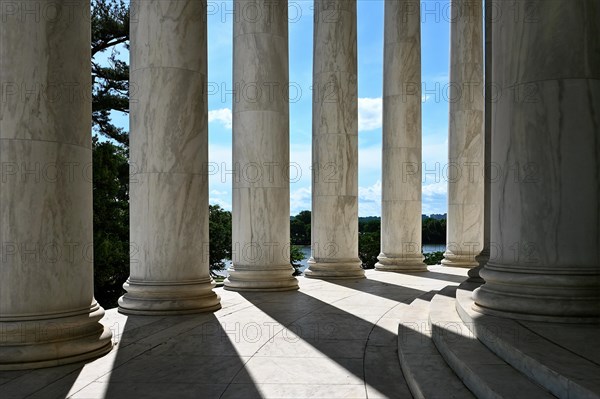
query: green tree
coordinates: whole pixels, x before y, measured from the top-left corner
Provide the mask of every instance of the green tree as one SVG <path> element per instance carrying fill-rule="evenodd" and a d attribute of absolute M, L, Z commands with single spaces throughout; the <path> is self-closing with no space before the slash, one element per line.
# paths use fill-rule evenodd
<path fill-rule="evenodd" d="M 129 112 L 129 67 L 126 62 L 118 59 L 119 54 L 118 45 L 123 45 L 127 50 L 129 46 L 129 6 L 122 0 L 92 0 L 91 20 L 92 24 L 92 41 L 91 45 L 93 94 L 92 109 L 92 116 L 94 132 L 123 145 L 128 146 L 128 133 L 111 122 L 110 113 L 114 111 Z M 100 62 L 97 56 L 106 52 L 110 52 L 107 58 L 107 62 Z"/>
<path fill-rule="evenodd" d="M 424 255 L 424 263 L 428 265 L 433 265 L 440 264 L 440 263 L 443 258 L 443 252 L 439 251 L 438 252 L 426 253 Z"/>
<path fill-rule="evenodd" d="M 294 217 L 299 220 L 304 224 L 308 226 L 312 225 L 311 224 L 311 211 L 307 210 L 303 210 L 305 211 L 302 211 L 297 215 Z"/>
<path fill-rule="evenodd" d="M 129 208 L 128 204 L 129 196 L 128 190 L 129 168 L 126 150 L 120 146 L 107 142 L 99 142 L 96 136 L 93 141 L 93 209 L 94 265 L 95 297 L 104 308 L 111 308 L 117 306 L 117 299 L 124 293 L 122 286 L 129 274 Z"/>
<path fill-rule="evenodd" d="M 363 232 L 359 233 L 359 256 L 362 262 L 362 267 L 365 269 L 373 269 L 377 261 L 377 257 L 380 253 L 380 235 L 379 230 L 375 232 Z"/>
<path fill-rule="evenodd" d="M 423 219 L 422 226 L 422 242 L 425 244 L 445 244 L 446 240 L 446 220 L 444 219 L 439 220 L 437 219 L 427 217 Z"/>
<path fill-rule="evenodd" d="M 209 249 L 209 265 L 211 271 L 224 269 L 226 265 L 224 260 L 231 259 L 232 253 L 232 217 L 231 212 L 225 210 L 218 205 L 209 205 L 209 236 L 210 240 Z"/>
<path fill-rule="evenodd" d="M 301 212 L 297 215 L 291 218 L 290 223 L 290 237 L 292 245 L 311 245 L 311 212 L 306 210 Z"/>
<path fill-rule="evenodd" d="M 116 46 L 121 44 L 128 48 L 129 32 L 129 7 L 121 0 L 92 0 L 92 40 L 91 44 L 93 93 L 92 106 L 92 117 L 94 137 L 92 149 L 93 159 L 93 181 L 94 285 L 95 297 L 102 306 L 108 309 L 117 306 L 117 300 L 124 292 L 122 286 L 129 274 L 130 251 L 129 242 L 129 194 L 128 133 L 110 122 L 110 112 L 114 110 L 128 112 L 129 69 L 127 63 L 119 60 Z M 110 51 L 108 58 L 99 56 Z M 131 248 L 132 253 L 135 254 L 135 248 Z M 101 57 L 107 60 L 100 62 Z"/>
<path fill-rule="evenodd" d="M 305 259 L 304 253 L 302 251 L 298 246 L 292 245 L 290 247 L 290 262 L 294 269 L 295 270 L 293 275 L 298 276 L 302 274 L 303 273 L 299 270 L 302 266 L 301 261 Z"/>

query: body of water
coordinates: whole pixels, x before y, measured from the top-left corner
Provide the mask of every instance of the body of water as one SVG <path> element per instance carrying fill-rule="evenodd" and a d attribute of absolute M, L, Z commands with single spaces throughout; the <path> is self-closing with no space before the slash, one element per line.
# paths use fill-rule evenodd
<path fill-rule="evenodd" d="M 423 253 L 441 252 L 445 252 L 446 248 L 445 244 L 427 244 L 423 246 Z M 308 267 L 307 263 L 311 255 L 311 246 L 300 246 L 300 248 L 305 257 L 301 262 L 302 267 L 299 270 L 303 271 Z M 218 275 L 227 276 L 227 270 L 225 270 L 216 272 Z M 231 261 L 226 261 L 227 267 L 228 269 L 231 265 Z"/>

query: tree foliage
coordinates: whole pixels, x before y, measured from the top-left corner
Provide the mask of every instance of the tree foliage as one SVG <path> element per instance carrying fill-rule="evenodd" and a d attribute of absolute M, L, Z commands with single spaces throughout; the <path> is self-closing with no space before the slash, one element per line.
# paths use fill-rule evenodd
<path fill-rule="evenodd" d="M 99 142 L 96 136 L 93 141 L 93 209 L 94 265 L 95 297 L 101 305 L 107 308 L 116 307 L 118 298 L 123 294 L 122 284 L 126 281 L 129 274 L 129 195 L 128 190 L 129 168 L 126 150 L 109 142 Z"/>
<path fill-rule="evenodd" d="M 295 245 L 291 245 L 290 248 L 290 262 L 292 266 L 294 269 L 294 276 L 298 276 L 302 274 L 300 270 L 302 266 L 301 261 L 305 259 L 304 253 L 302 251 L 299 247 Z"/>
<path fill-rule="evenodd" d="M 92 107 L 93 111 L 92 118 L 95 132 L 118 143 L 127 146 L 128 142 L 128 133 L 111 122 L 110 112 L 114 110 L 129 113 L 129 65 L 118 58 L 119 54 L 118 48 L 119 44 L 129 49 L 129 6 L 122 0 L 92 0 L 92 41 L 91 45 L 92 61 L 93 100 Z M 108 51 L 109 55 L 104 56 Z"/>
<path fill-rule="evenodd" d="M 292 245 L 300 245 L 302 246 L 311 245 L 311 212 L 307 210 L 299 212 L 299 214 L 291 218 L 290 223 L 290 237 Z"/>
<path fill-rule="evenodd" d="M 422 226 L 422 240 L 424 244 L 446 244 L 446 219 L 436 219 L 427 217 L 423 219 Z"/>
<path fill-rule="evenodd" d="M 91 41 L 93 94 L 92 107 L 92 117 L 94 137 L 92 150 L 93 158 L 94 285 L 95 297 L 104 308 L 111 308 L 117 306 L 117 300 L 124 292 L 122 286 L 129 274 L 130 249 L 129 240 L 129 192 L 128 133 L 121 128 L 116 127 L 110 120 L 110 112 L 114 110 L 128 113 L 129 68 L 127 63 L 118 59 L 119 52 L 116 46 L 121 45 L 128 49 L 129 31 L 129 8 L 122 0 L 92 0 L 92 43 Z"/>
<path fill-rule="evenodd" d="M 231 259 L 232 251 L 232 217 L 231 212 L 225 210 L 218 205 L 209 205 L 209 235 L 210 239 L 209 250 L 210 254 L 209 259 L 209 265 L 211 271 L 224 269 L 226 265 L 224 260 Z"/>

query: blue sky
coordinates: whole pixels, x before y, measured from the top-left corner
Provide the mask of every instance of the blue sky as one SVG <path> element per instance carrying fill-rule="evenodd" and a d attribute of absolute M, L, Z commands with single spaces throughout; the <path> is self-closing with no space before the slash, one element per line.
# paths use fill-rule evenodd
<path fill-rule="evenodd" d="M 449 58 L 449 24 L 446 17 L 450 1 L 425 0 L 421 4 L 422 20 L 423 137 L 424 180 L 423 185 L 423 214 L 447 213 L 447 185 L 442 176 L 447 157 L 448 108 L 447 97 Z M 381 215 L 381 108 L 383 65 L 383 22 L 384 0 L 358 0 L 359 122 L 359 216 Z M 232 0 L 209 1 L 208 35 L 209 93 L 209 159 L 220 167 L 210 179 L 210 202 L 231 210 L 232 176 L 223 172 L 232 169 L 231 95 L 225 92 L 232 89 Z M 296 101 L 290 104 L 290 160 L 301 166 L 302 176 L 291 183 L 291 215 L 311 207 L 311 105 L 313 12 L 311 0 L 289 0 L 290 79 L 292 86 L 301 89 Z M 127 128 L 127 117 L 114 114 L 116 123 Z"/>

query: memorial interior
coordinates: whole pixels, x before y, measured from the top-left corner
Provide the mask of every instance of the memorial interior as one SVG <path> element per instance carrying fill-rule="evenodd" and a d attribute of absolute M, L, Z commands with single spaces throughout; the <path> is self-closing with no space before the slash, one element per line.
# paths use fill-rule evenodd
<path fill-rule="evenodd" d="M 216 288 L 208 269 L 208 192 L 207 2 L 203 0 L 132 0 L 130 79 L 137 89 L 130 105 L 130 161 L 137 171 L 130 185 L 130 238 L 139 248 L 118 307 L 106 311 L 94 300 L 92 248 L 91 101 L 81 94 L 90 92 L 90 3 L 82 0 L 52 0 L 55 18 L 37 18 L 34 0 L 0 0 L 0 166 L 0 395 L 4 398 L 198 397 L 211 398 L 313 397 L 600 398 L 600 1 L 534 0 L 529 1 L 451 0 L 447 250 L 441 265 L 425 266 L 421 249 L 422 170 L 421 4 L 412 0 L 385 0 L 381 250 L 375 270 L 363 270 L 358 254 L 357 0 L 314 0 L 312 165 L 336 164 L 335 179 L 312 173 L 312 256 L 304 276 L 294 278 L 287 247 L 290 228 L 289 103 L 281 89 L 289 84 L 288 0 L 234 0 L 233 47 L 233 82 L 273 89 L 259 99 L 237 93 L 233 105 L 233 164 L 273 166 L 269 178 L 251 179 L 239 176 L 233 179 L 232 242 L 270 256 L 238 256 L 223 287 Z M 244 18 L 243 7 L 259 8 L 258 18 Z M 35 178 L 50 167 L 57 178 Z M 47 89 L 22 92 L 34 82 Z"/>

